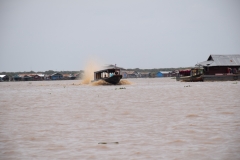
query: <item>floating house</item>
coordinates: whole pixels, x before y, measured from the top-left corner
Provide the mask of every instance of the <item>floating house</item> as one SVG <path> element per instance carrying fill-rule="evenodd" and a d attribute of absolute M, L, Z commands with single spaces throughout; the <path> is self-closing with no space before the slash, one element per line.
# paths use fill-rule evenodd
<path fill-rule="evenodd" d="M 55 73 L 51 75 L 50 74 L 50 79 L 53 80 L 62 80 L 63 79 L 63 75 L 59 73 Z"/>
<path fill-rule="evenodd" d="M 42 74 L 17 74 L 19 75 L 15 75 L 12 77 L 13 81 L 39 81 L 44 80 L 44 75 Z"/>
<path fill-rule="evenodd" d="M 12 80 L 15 81 L 21 81 L 22 79 L 23 78 L 18 75 L 14 75 L 13 77 L 12 75 Z"/>
<path fill-rule="evenodd" d="M 10 79 L 10 77 L 6 75 L 0 75 L 0 81 L 9 81 Z"/>
<path fill-rule="evenodd" d="M 138 77 L 141 78 L 146 78 L 150 77 L 150 72 L 139 72 L 139 73 Z"/>
<path fill-rule="evenodd" d="M 75 80 L 77 77 L 77 75 L 75 74 L 70 74 L 69 77 L 70 80 Z"/>
<path fill-rule="evenodd" d="M 40 80 L 45 80 L 46 76 L 45 78 L 45 74 L 40 73 L 36 74 L 40 77 Z"/>
<path fill-rule="evenodd" d="M 160 78 L 161 77 L 170 77 L 171 75 L 171 71 L 159 71 L 158 73 L 157 71 L 156 77 Z"/>
<path fill-rule="evenodd" d="M 170 74 L 171 77 L 177 77 L 179 74 L 179 70 L 173 70 L 175 71 L 171 71 Z"/>
<path fill-rule="evenodd" d="M 195 65 L 197 67 L 203 67 L 204 71 L 203 69 L 204 74 L 202 75 L 203 79 L 203 81 L 213 81 L 220 80 L 218 81 L 233 80 L 240 80 L 240 54 L 235 54 L 237 55 L 210 55 L 207 60 L 207 61 L 202 62 Z"/>
<path fill-rule="evenodd" d="M 76 79 L 76 75 L 72 74 L 63 74 L 63 79 L 66 80 L 72 80 Z"/>
<path fill-rule="evenodd" d="M 43 80 L 43 77 L 42 77 L 37 74 L 33 75 L 30 75 L 32 81 L 38 81 Z"/>
<path fill-rule="evenodd" d="M 134 71 L 121 71 L 122 78 L 137 78 L 138 76 L 138 72 Z"/>
<path fill-rule="evenodd" d="M 22 81 L 31 81 L 32 80 L 32 76 L 31 76 L 28 74 L 19 74 L 18 77 L 20 77 Z"/>

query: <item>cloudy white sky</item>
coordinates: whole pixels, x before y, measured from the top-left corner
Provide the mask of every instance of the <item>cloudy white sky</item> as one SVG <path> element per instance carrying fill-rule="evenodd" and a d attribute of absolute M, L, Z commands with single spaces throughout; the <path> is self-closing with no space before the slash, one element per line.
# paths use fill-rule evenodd
<path fill-rule="evenodd" d="M 0 0 L 0 71 L 18 71 L 75 70 L 79 70 L 83 69 L 89 57 L 95 57 L 105 64 L 114 64 L 126 68 L 148 68 L 181 67 L 193 66 L 198 62 L 205 61 L 210 54 L 240 54 L 240 0 L 127 0 L 21 0 Z"/>

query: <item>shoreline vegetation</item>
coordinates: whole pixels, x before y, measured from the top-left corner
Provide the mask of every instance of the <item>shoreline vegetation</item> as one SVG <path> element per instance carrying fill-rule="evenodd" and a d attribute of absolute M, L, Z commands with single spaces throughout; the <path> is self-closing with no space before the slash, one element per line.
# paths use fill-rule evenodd
<path fill-rule="evenodd" d="M 19 74 L 43 74 L 50 75 L 55 73 L 66 74 L 80 74 L 84 73 L 84 70 L 76 71 L 59 71 L 49 70 L 47 71 L 31 71 L 15 72 L 0 72 L 0 75 L 4 75 L 13 76 Z M 135 68 L 131 69 L 131 68 L 125 70 L 128 71 L 145 72 L 148 72 L 154 74 L 160 71 L 167 71 L 182 70 L 191 68 L 193 67 L 181 67 L 177 68 L 162 68 L 146 69 Z"/>

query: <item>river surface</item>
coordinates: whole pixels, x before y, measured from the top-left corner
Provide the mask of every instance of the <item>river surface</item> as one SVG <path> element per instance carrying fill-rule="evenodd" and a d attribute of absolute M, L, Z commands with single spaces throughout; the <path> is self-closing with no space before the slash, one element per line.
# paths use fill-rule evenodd
<path fill-rule="evenodd" d="M 235 160 L 240 159 L 240 82 L 178 82 L 170 78 L 128 79 L 131 83 L 127 85 L 82 85 L 80 80 L 57 81 L 15 82 L 0 82 L 0 159 L 21 159 L 25 160 L 40 159 L 92 159 L 113 160 L 134 159 L 194 160 Z"/>

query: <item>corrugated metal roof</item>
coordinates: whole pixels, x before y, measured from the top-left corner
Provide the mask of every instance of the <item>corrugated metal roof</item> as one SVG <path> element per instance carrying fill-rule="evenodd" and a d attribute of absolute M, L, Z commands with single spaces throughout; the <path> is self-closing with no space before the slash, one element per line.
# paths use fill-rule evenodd
<path fill-rule="evenodd" d="M 36 74 L 40 77 L 44 77 L 44 74 Z"/>
<path fill-rule="evenodd" d="M 109 69 L 100 70 L 93 72 L 95 73 L 99 73 L 102 72 L 100 73 L 106 72 L 110 72 L 108 71 L 112 72 L 116 71 L 120 71 L 120 69 L 116 68 L 107 68 Z"/>
<path fill-rule="evenodd" d="M 196 66 L 240 66 L 240 54 L 235 54 L 237 55 L 210 55 L 207 61 L 206 61 L 196 64 Z"/>
<path fill-rule="evenodd" d="M 0 78 L 2 78 L 6 76 L 7 75 L 0 75 Z"/>
<path fill-rule="evenodd" d="M 28 76 L 28 74 L 18 74 L 19 78 L 20 77 Z"/>
<path fill-rule="evenodd" d="M 59 75 L 63 75 L 60 73 L 54 73 L 50 76 Z"/>
<path fill-rule="evenodd" d="M 158 71 L 161 72 L 163 74 L 168 74 L 172 71 Z"/>
<path fill-rule="evenodd" d="M 120 67 L 119 67 L 115 65 L 109 64 L 111 65 L 106 65 L 102 67 L 105 69 L 117 69 L 126 70 L 124 68 Z"/>

